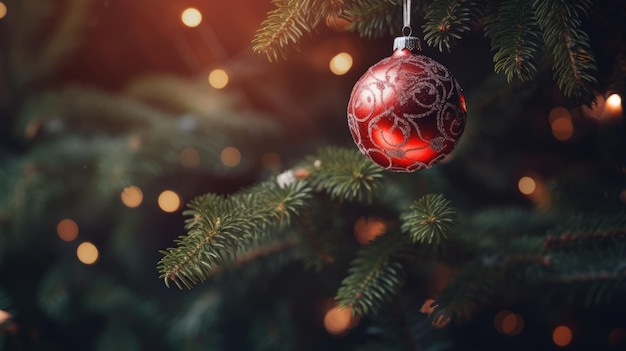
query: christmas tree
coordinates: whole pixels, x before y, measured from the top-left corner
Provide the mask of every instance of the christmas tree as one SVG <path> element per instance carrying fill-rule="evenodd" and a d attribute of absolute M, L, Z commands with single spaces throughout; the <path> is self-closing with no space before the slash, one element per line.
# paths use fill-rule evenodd
<path fill-rule="evenodd" d="M 626 239 L 626 132 L 623 113 L 626 3 L 622 1 L 507 1 L 296 0 L 164 3 L 151 1 L 9 0 L 0 3 L 3 67 L 0 94 L 0 350 L 557 350 L 617 350 L 626 347 Z M 354 85 L 370 66 L 391 55 L 393 38 L 409 35 L 421 38 L 421 53 L 447 67 L 463 90 L 452 95 L 468 114 L 453 150 L 417 172 L 391 172 L 361 153 L 362 140 L 352 138 L 345 111 Z"/>

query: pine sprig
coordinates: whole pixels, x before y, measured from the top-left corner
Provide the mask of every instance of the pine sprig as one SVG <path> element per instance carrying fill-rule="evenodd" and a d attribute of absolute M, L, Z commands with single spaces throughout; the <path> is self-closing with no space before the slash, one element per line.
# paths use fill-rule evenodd
<path fill-rule="evenodd" d="M 296 182 L 286 187 L 280 187 L 274 182 L 266 182 L 252 189 L 225 198 L 214 194 L 206 194 L 190 202 L 191 209 L 184 214 L 192 216 L 186 220 L 188 235 L 179 237 L 176 248 L 169 248 L 160 252 L 164 254 L 157 267 L 167 287 L 171 279 L 179 288 L 185 287 L 190 288 L 199 282 L 207 279 L 215 269 L 233 261 L 238 253 L 244 252 L 270 230 L 277 230 L 289 225 L 293 215 L 305 207 L 311 191 L 304 182 Z"/>
<path fill-rule="evenodd" d="M 543 32 L 544 39 L 547 49 L 552 55 L 554 60 L 553 65 L 554 77 L 560 89 L 566 96 L 581 99 L 585 102 L 591 102 L 593 98 L 593 89 L 597 84 L 595 59 L 590 49 L 590 38 L 581 28 L 581 15 L 589 12 L 592 6 L 592 0 L 561 1 L 557 0 L 535 0 L 533 4 L 535 8 L 535 15 L 539 26 Z"/>
<path fill-rule="evenodd" d="M 384 170 L 373 163 L 365 157 L 356 149 L 324 148 L 319 151 L 318 155 L 309 159 L 310 162 L 315 165 L 312 169 L 311 175 L 309 180 L 316 191 L 322 191 L 328 193 L 332 199 L 340 199 L 350 201 L 364 201 L 369 202 L 382 191 L 382 180 Z"/>
<path fill-rule="evenodd" d="M 457 40 L 461 39 L 463 35 L 467 34 L 471 29 L 471 25 L 477 17 L 481 15 L 481 10 L 475 2 L 463 0 L 435 0 L 429 7 L 425 16 L 426 23 L 422 27 L 425 33 L 424 40 L 431 46 L 436 47 L 442 52 L 444 48 L 449 52 L 456 46 Z"/>
<path fill-rule="evenodd" d="M 439 245 L 443 241 L 447 240 L 457 225 L 455 208 L 451 207 L 450 202 L 440 194 L 428 194 L 414 202 L 410 208 L 413 212 L 405 213 L 401 216 L 403 223 L 401 227 L 402 231 L 408 233 L 413 243 L 418 243 Z"/>
<path fill-rule="evenodd" d="M 270 61 L 277 61 L 279 57 L 286 58 L 288 50 L 287 48 L 290 44 L 297 51 L 299 50 L 300 40 L 306 34 L 312 33 L 315 28 L 319 23 L 321 19 L 325 17 L 333 7 L 335 0 L 272 0 L 277 8 L 269 12 L 267 19 L 263 21 L 253 40 L 253 51 L 265 54 Z"/>
<path fill-rule="evenodd" d="M 181 236 L 175 241 L 177 247 L 160 251 L 164 254 L 157 267 L 167 286 L 171 280 L 181 289 L 183 285 L 188 288 L 206 279 L 218 269 L 235 261 L 237 257 L 264 243 L 272 238 L 272 234 L 289 226 L 295 216 L 302 217 L 305 208 L 309 207 L 313 191 L 328 193 L 332 199 L 369 201 L 382 189 L 382 169 L 374 165 L 357 150 L 327 147 L 323 149 L 315 156 L 310 157 L 308 165 L 297 169 L 297 175 L 293 170 L 286 172 L 291 178 L 269 181 L 227 197 L 210 194 L 206 194 L 195 199 L 190 204 L 191 209 L 184 212 L 188 217 L 186 224 L 187 235 Z"/>
<path fill-rule="evenodd" d="M 360 250 L 351 264 L 348 275 L 342 282 L 335 299 L 342 308 L 350 307 L 355 315 L 364 315 L 371 312 L 375 313 L 398 292 L 405 282 L 405 273 L 400 260 L 409 244 L 406 239 L 394 232 L 389 232 L 378 237 Z"/>
<path fill-rule="evenodd" d="M 504 280 L 500 272 L 482 268 L 480 264 L 472 264 L 465 267 L 454 275 L 454 279 L 449 285 L 444 288 L 437 298 L 435 309 L 429 316 L 435 325 L 440 324 L 444 325 L 452 321 L 459 323 L 465 322 L 478 312 L 478 310 L 489 303 L 492 297 L 498 290 L 500 284 Z"/>
<path fill-rule="evenodd" d="M 543 47 L 543 44 L 539 28 L 535 20 L 534 8 L 529 0 L 511 0 L 513 1 L 502 2 L 498 10 L 486 17 L 484 27 L 485 35 L 491 39 L 492 50 L 496 51 L 493 60 L 495 64 L 495 73 L 503 72 L 510 83 L 515 78 L 525 81 L 531 79 L 538 70 L 536 61 Z"/>
<path fill-rule="evenodd" d="M 361 36 L 370 38 L 379 37 L 385 34 L 391 34 L 400 29 L 396 24 L 400 22 L 402 17 L 400 2 L 399 0 L 364 0 L 360 1 L 353 1 L 346 5 L 345 16 L 351 20 L 350 29 L 358 32 Z"/>

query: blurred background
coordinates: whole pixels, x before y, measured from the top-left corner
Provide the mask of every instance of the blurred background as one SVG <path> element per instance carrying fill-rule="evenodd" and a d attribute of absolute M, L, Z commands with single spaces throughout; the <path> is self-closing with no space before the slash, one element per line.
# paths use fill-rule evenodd
<path fill-rule="evenodd" d="M 287 59 L 272 63 L 252 50 L 253 37 L 274 5 L 271 1 L 147 0 L 1 0 L 0 11 L 0 350 L 427 350 L 626 349 L 624 258 L 569 279 L 603 278 L 615 282 L 610 297 L 593 304 L 548 291 L 539 303 L 518 295 L 489 304 L 469 322 L 437 330 L 425 318 L 403 324 L 383 313 L 364 320 L 352 320 L 334 309 L 332 300 L 350 256 L 318 272 L 305 269 L 287 253 L 279 252 L 219 275 L 189 291 L 165 287 L 155 268 L 163 250 L 185 232 L 183 211 L 188 201 L 207 192 L 229 194 L 283 172 L 320 147 L 330 145 L 355 148 L 346 123 L 346 108 L 352 87 L 367 68 L 391 54 L 392 36 L 365 39 L 347 30 L 348 22 L 330 17 Z M 510 82 L 493 72 L 492 51 L 479 26 L 450 54 L 425 46 L 423 52 L 448 67 L 465 90 L 469 110 L 465 134 L 452 157 L 443 165 L 413 174 L 394 175 L 413 199 L 426 192 L 443 192 L 461 212 L 474 214 L 485 208 L 484 223 L 504 223 L 508 218 L 493 209 L 516 209 L 504 213 L 523 223 L 518 211 L 563 212 L 572 208 L 615 214 L 611 223 L 618 257 L 624 253 L 626 188 L 623 110 L 624 2 L 609 1 L 589 19 L 591 41 L 597 55 L 599 86 L 594 104 L 586 106 L 565 99 L 555 86 L 549 67 L 528 83 Z M 428 266 L 436 277 L 429 288 L 401 297 L 406 305 L 418 309 L 430 292 L 449 277 L 439 266 Z M 377 223 L 347 221 L 336 230 L 360 243 L 359 235 L 375 235 Z"/>

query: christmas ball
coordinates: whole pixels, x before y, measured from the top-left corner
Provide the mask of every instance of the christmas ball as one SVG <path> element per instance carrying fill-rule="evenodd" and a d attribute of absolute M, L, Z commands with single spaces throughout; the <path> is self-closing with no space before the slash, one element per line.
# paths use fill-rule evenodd
<path fill-rule="evenodd" d="M 393 54 L 374 65 L 357 81 L 351 93 L 347 112 L 348 124 L 355 143 L 363 154 L 380 166 L 390 171 L 411 172 L 430 167 L 443 159 L 452 151 L 464 130 L 466 115 L 465 99 L 462 90 L 447 68 L 433 59 L 417 53 L 419 49 L 419 39 L 412 37 L 395 38 Z"/>

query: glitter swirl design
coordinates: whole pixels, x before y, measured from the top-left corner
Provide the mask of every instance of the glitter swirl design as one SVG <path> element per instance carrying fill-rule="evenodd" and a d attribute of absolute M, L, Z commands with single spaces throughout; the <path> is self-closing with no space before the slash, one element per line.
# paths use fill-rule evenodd
<path fill-rule="evenodd" d="M 396 51 L 389 57 L 382 60 L 370 68 L 354 86 L 350 99 L 347 112 L 348 124 L 355 143 L 363 154 L 380 166 L 390 171 L 411 172 L 431 167 L 451 152 L 463 132 L 466 116 L 465 100 L 461 89 L 446 67 L 427 57 L 403 49 Z"/>

